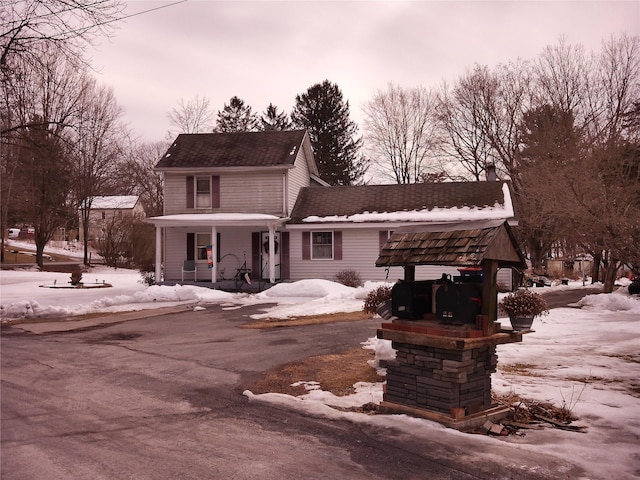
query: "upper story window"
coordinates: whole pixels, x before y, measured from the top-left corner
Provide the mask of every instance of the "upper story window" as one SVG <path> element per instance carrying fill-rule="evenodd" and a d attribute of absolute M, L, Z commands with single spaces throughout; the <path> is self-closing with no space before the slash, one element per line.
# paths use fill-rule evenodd
<path fill-rule="evenodd" d="M 196 208 L 211 208 L 211 177 L 207 176 L 208 177 L 196 177 L 195 204 Z"/>
<path fill-rule="evenodd" d="M 220 176 L 186 176 L 186 204 L 187 208 L 195 208 L 199 209 L 220 208 Z"/>
<path fill-rule="evenodd" d="M 312 259 L 333 259 L 333 232 L 313 232 L 311 236 L 312 243 L 311 254 Z"/>

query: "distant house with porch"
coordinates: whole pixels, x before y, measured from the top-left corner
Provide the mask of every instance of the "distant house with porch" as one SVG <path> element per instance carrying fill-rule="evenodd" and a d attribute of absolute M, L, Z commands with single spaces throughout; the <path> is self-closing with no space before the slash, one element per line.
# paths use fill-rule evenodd
<path fill-rule="evenodd" d="M 219 282 L 235 278 L 241 273 L 269 283 L 310 278 L 333 279 L 341 270 L 356 270 L 364 281 L 402 278 L 402 267 L 393 267 L 390 271 L 374 266 L 381 248 L 394 230 L 407 225 L 458 222 L 468 220 L 513 220 L 514 215 L 508 183 L 500 181 L 484 182 L 462 182 L 330 187 L 319 178 L 308 134 L 303 130 L 286 131 L 191 134 L 179 135 L 155 168 L 164 175 L 164 215 L 147 219 L 156 226 L 156 279 L 163 275 L 165 281 L 198 281 Z M 417 275 L 440 275 L 433 267 L 418 267 Z"/>

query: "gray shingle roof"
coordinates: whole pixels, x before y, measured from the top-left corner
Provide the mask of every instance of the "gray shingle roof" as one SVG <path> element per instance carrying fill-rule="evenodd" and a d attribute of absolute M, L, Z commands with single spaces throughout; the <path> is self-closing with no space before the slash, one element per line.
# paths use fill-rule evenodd
<path fill-rule="evenodd" d="M 381 185 L 322 187 L 307 187 L 301 190 L 291 215 L 291 224 L 303 223 L 303 219 L 312 216 L 322 217 L 339 216 L 349 216 L 369 212 L 398 212 L 429 209 L 462 207 L 477 208 L 492 207 L 497 204 L 504 205 L 503 180 L 494 182 L 457 182 Z"/>
<path fill-rule="evenodd" d="M 175 168 L 245 167 L 292 166 L 301 145 L 305 134 L 304 130 L 285 131 L 218 133 L 180 134 L 165 154 L 156 165 L 156 169 Z"/>

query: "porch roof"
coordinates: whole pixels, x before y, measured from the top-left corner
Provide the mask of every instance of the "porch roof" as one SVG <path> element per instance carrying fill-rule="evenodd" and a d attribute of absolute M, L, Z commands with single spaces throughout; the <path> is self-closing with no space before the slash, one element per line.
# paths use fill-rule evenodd
<path fill-rule="evenodd" d="M 167 215 L 148 218 L 144 220 L 158 227 L 171 227 L 234 226 L 279 225 L 286 222 L 289 218 L 266 214 L 252 213 L 213 213 L 209 214 L 181 214 Z"/>

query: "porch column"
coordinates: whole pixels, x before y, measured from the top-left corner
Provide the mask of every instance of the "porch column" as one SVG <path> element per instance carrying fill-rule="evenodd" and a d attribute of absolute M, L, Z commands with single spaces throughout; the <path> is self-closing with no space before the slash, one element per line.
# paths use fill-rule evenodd
<path fill-rule="evenodd" d="M 155 282 L 158 283 L 163 279 L 161 279 L 162 249 L 162 227 L 156 225 L 155 246 Z"/>
<path fill-rule="evenodd" d="M 211 236 L 212 253 L 213 259 L 213 266 L 211 270 L 211 276 L 212 274 L 211 280 L 214 284 L 217 280 L 217 271 L 218 267 L 217 262 L 217 227 L 214 225 L 212 225 Z"/>
<path fill-rule="evenodd" d="M 269 225 L 269 280 L 271 284 L 275 283 L 275 238 L 274 240 L 275 232 L 275 225 Z"/>

